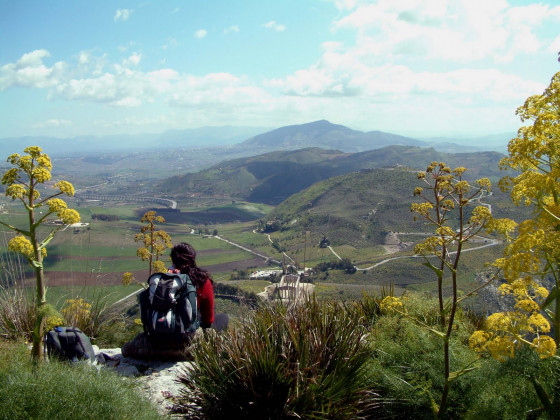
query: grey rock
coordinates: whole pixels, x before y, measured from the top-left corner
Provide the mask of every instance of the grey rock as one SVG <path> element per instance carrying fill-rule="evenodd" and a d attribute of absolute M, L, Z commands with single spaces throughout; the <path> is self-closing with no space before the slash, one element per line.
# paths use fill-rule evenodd
<path fill-rule="evenodd" d="M 122 376 L 130 378 L 132 377 L 138 382 L 140 391 L 158 407 L 159 411 L 163 414 L 169 415 L 172 407 L 174 398 L 178 397 L 184 387 L 177 379 L 180 375 L 185 373 L 193 364 L 188 361 L 180 361 L 176 362 L 136 359 L 122 356 L 121 349 L 101 349 L 95 348 L 98 365 L 113 369 Z"/>

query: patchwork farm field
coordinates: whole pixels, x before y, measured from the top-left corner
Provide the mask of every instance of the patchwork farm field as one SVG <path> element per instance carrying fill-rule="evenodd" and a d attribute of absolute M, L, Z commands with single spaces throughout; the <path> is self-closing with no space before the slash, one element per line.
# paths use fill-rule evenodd
<path fill-rule="evenodd" d="M 55 303 L 72 295 L 83 295 L 86 287 L 91 293 L 101 286 L 111 295 L 110 300 L 115 301 L 133 292 L 132 286 L 124 287 L 121 284 L 122 273 L 129 271 L 133 273 L 137 281 L 144 282 L 148 275 L 147 262 L 141 261 L 136 252 L 140 244 L 134 241 L 135 235 L 139 233 L 142 226 L 136 214 L 148 211 L 139 205 L 122 205 L 107 207 L 97 207 L 93 206 L 77 207 L 70 202 L 70 206 L 77 209 L 85 226 L 77 228 L 69 227 L 58 232 L 48 246 L 48 254 L 44 262 L 46 279 L 49 289 L 49 301 Z M 163 223 L 156 227 L 169 233 L 174 244 L 183 241 L 191 243 L 197 251 L 197 261 L 199 265 L 209 270 L 216 281 L 229 281 L 231 271 L 254 269 L 268 267 L 265 259 L 260 257 L 211 235 L 196 233 L 205 229 L 193 224 L 177 223 Z M 8 206 L 9 212 L 2 215 L 11 223 L 19 225 L 25 222 L 23 213 L 18 212 L 16 207 Z M 7 253 L 6 244 L 13 234 L 9 232 L 1 231 L 0 252 Z M 93 215 L 99 214 L 115 216 L 115 220 L 105 221 L 94 219 Z M 33 281 L 32 274 L 27 265 L 22 264 L 27 277 L 26 282 L 31 285 Z M 167 264 L 171 264 L 166 250 L 161 259 Z M 221 229 L 223 225 L 210 225 L 210 230 Z M 251 232 L 251 234 L 262 243 L 262 236 Z M 48 226 L 43 232 L 47 233 Z"/>

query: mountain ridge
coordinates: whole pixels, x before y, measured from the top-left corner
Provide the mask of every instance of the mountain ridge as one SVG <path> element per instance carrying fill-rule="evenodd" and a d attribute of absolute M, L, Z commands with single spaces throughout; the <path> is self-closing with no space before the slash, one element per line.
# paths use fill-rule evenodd
<path fill-rule="evenodd" d="M 486 176 L 495 179 L 503 176 L 497 164 L 503 156 L 497 152 L 484 152 L 453 154 L 439 152 L 432 148 L 422 148 L 414 146 L 387 146 L 382 148 L 363 152 L 349 153 L 329 149 L 311 148 L 270 152 L 260 155 L 223 161 L 202 171 L 175 176 L 161 181 L 155 185 L 155 190 L 174 196 L 190 194 L 201 194 L 209 196 L 216 196 L 275 205 L 316 182 L 347 173 L 376 168 L 405 167 L 414 172 L 425 169 L 431 161 L 443 161 L 452 167 L 463 166 L 469 168 L 465 178 L 470 179 Z"/>
<path fill-rule="evenodd" d="M 103 153 L 138 152 L 146 152 L 151 150 L 221 148 L 228 148 L 239 155 L 250 153 L 257 154 L 277 150 L 294 150 L 309 147 L 316 147 L 340 150 L 346 152 L 356 152 L 370 150 L 391 145 L 411 145 L 421 147 L 433 147 L 438 150 L 447 152 L 493 150 L 505 152 L 507 143 L 506 134 L 486 136 L 477 140 L 457 140 L 459 144 L 452 138 L 417 139 L 376 130 L 366 132 L 355 130 L 340 124 L 334 124 L 326 120 L 320 120 L 312 122 L 272 129 L 264 127 L 238 126 L 210 126 L 191 129 L 168 130 L 161 133 L 129 134 L 100 136 L 87 135 L 64 138 L 44 136 L 0 137 L 0 155 L 8 156 L 13 153 L 20 153 L 27 146 L 38 145 L 53 157 L 86 155 Z"/>

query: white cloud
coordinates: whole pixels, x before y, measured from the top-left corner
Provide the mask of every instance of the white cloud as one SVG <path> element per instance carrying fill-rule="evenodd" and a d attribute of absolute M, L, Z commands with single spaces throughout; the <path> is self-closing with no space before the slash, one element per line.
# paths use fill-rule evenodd
<path fill-rule="evenodd" d="M 238 25 L 232 25 L 224 30 L 225 35 L 226 34 L 231 33 L 238 33 L 240 30 Z"/>
<path fill-rule="evenodd" d="M 207 30 L 203 29 L 198 29 L 200 30 L 195 31 L 194 36 L 196 38 L 201 39 L 207 36 Z"/>
<path fill-rule="evenodd" d="M 410 56 L 465 62 L 490 58 L 498 62 L 509 61 L 521 53 L 531 53 L 543 48 L 535 32 L 546 19 L 560 20 L 556 15 L 556 8 L 541 4 L 535 4 L 527 6 L 512 6 L 505 0 L 435 0 L 431 1 L 405 0 L 397 2 L 389 0 L 381 0 L 374 3 L 360 4 L 334 23 L 334 29 L 349 29 L 357 32 L 357 45 L 370 55 L 385 59 L 389 57 Z"/>
<path fill-rule="evenodd" d="M 166 50 L 170 48 L 179 46 L 180 45 L 177 39 L 172 37 L 169 37 L 167 43 L 162 46 L 161 48 L 164 50 Z"/>
<path fill-rule="evenodd" d="M 56 85 L 63 74 L 66 66 L 63 62 L 57 62 L 52 67 L 48 67 L 43 64 L 43 59 L 50 57 L 50 53 L 47 50 L 41 49 L 24 54 L 16 63 L 10 63 L 0 67 L 0 90 L 4 90 L 12 86 L 19 86 L 40 88 L 44 88 Z"/>
<path fill-rule="evenodd" d="M 134 52 L 128 58 L 124 59 L 122 63 L 124 67 L 128 68 L 137 66 L 140 62 L 143 54 Z"/>
<path fill-rule="evenodd" d="M 115 22 L 123 21 L 127 21 L 132 13 L 133 13 L 133 9 L 117 9 L 113 18 Z"/>
<path fill-rule="evenodd" d="M 174 89 L 169 101 L 171 105 L 183 107 L 196 106 L 202 106 L 222 108 L 225 107 L 229 108 L 242 106 L 253 105 L 259 106 L 269 95 L 264 90 L 228 73 L 212 73 L 201 77 L 189 75 L 181 77 L 174 86 Z"/>
<path fill-rule="evenodd" d="M 50 119 L 40 123 L 35 124 L 31 127 L 36 128 L 57 128 L 65 126 L 71 126 L 72 122 L 68 120 L 60 119 Z"/>
<path fill-rule="evenodd" d="M 560 51 L 560 35 L 558 35 L 549 45 L 547 49 L 548 52 L 557 53 L 559 53 Z"/>
<path fill-rule="evenodd" d="M 278 32 L 283 32 L 286 28 L 286 26 L 285 25 L 276 23 L 273 19 L 272 21 L 270 21 L 261 25 L 262 26 L 268 29 L 271 29 Z"/>

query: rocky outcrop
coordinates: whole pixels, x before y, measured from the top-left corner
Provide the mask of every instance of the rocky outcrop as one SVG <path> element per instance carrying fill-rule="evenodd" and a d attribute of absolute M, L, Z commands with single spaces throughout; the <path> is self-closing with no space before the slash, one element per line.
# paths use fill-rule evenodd
<path fill-rule="evenodd" d="M 182 374 L 191 366 L 191 362 L 187 361 L 180 361 L 172 362 L 168 361 L 146 360 L 136 359 L 123 356 L 120 348 L 108 349 L 100 349 L 94 346 L 98 365 L 115 370 L 116 372 L 125 377 L 134 378 L 139 382 L 140 386 L 141 392 L 156 405 L 162 414 L 170 415 L 170 411 L 172 407 L 174 398 L 180 396 L 180 391 L 183 387 L 177 380 L 178 376 Z"/>

